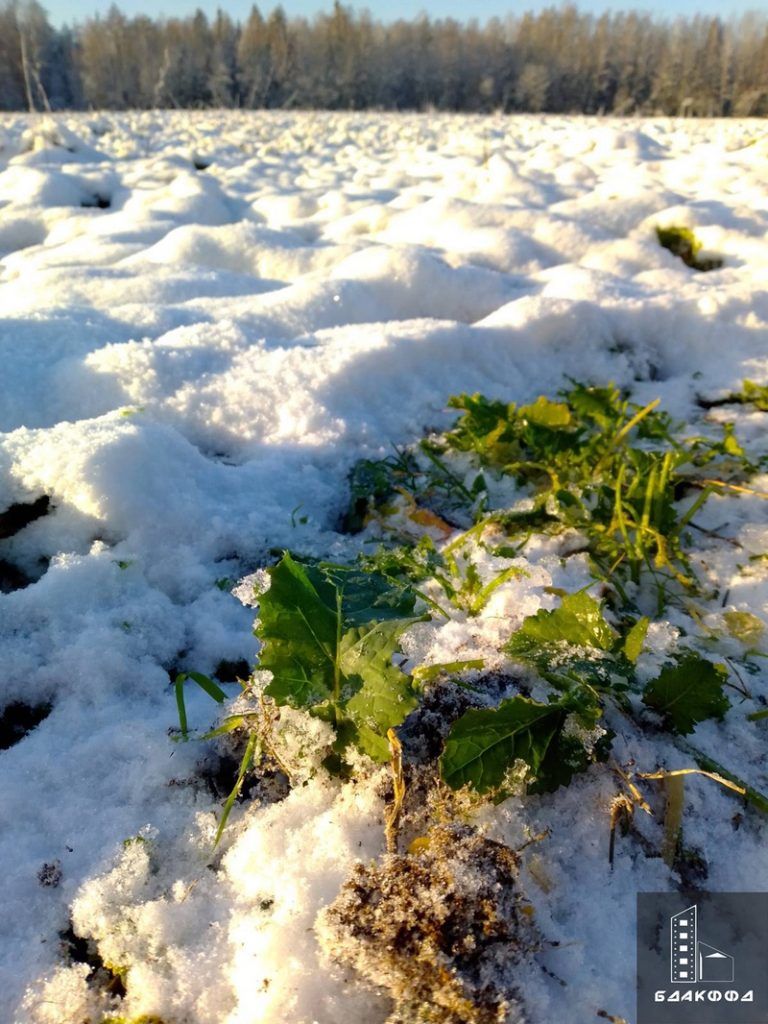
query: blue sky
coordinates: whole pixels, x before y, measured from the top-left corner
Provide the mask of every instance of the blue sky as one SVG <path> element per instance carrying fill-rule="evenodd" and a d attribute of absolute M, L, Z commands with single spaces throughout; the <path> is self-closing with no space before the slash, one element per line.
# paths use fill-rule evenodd
<path fill-rule="evenodd" d="M 369 8 L 375 17 L 386 20 L 402 17 L 412 17 L 421 9 L 433 16 L 450 16 L 463 20 L 470 15 L 483 20 L 488 17 L 550 6 L 553 0 L 487 0 L 469 5 L 466 0 L 430 0 L 418 6 L 408 0 L 370 0 L 370 3 L 350 3 L 353 8 Z M 597 12 L 632 8 L 666 16 L 700 13 L 724 17 L 761 7 L 757 0 L 625 0 L 586 0 L 578 5 L 582 10 Z M 219 5 L 235 18 L 243 18 L 250 8 L 252 0 L 182 0 L 120 0 L 118 5 L 127 14 L 148 13 L 152 15 L 185 15 L 199 7 L 211 14 Z M 98 12 L 106 13 L 111 3 L 96 0 L 41 0 L 55 24 L 79 20 Z M 284 0 L 283 5 L 288 14 L 310 16 L 320 10 L 329 10 L 333 0 Z M 263 14 L 277 4 L 271 0 L 264 0 L 259 5 Z"/>

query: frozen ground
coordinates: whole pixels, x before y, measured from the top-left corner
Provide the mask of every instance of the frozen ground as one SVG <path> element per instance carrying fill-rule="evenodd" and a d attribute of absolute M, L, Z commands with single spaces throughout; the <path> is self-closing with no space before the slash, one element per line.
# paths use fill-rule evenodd
<path fill-rule="evenodd" d="M 520 401 L 555 392 L 567 376 L 629 387 L 638 403 L 661 397 L 664 407 L 692 424 L 706 415 L 696 398 L 722 396 L 746 378 L 768 381 L 768 137 L 764 123 L 360 115 L 172 113 L 64 116 L 55 124 L 12 115 L 0 122 L 0 511 L 48 496 L 48 512 L 0 541 L 5 594 L 0 594 L 0 711 L 17 702 L 53 708 L 36 729 L 1 753 L 0 850 L 0 1021 L 24 1024 L 100 1024 L 103 1005 L 84 964 L 67 965 L 59 935 L 69 927 L 95 940 L 105 963 L 129 969 L 121 1020 L 154 1013 L 167 1024 L 382 1024 L 389 1003 L 320 957 L 314 922 L 357 860 L 382 851 L 382 788 L 375 777 L 344 785 L 318 777 L 280 802 L 239 804 L 226 834 L 221 871 L 206 868 L 221 801 L 200 778 L 205 744 L 170 742 L 177 715 L 168 670 L 215 671 L 220 662 L 254 661 L 253 614 L 229 593 L 229 584 L 269 561 L 275 547 L 342 558 L 349 542 L 336 532 L 351 463 L 449 423 L 445 399 L 460 390 Z M 543 934 L 562 945 L 517 968 L 528 1024 L 588 1024 L 599 1010 L 633 1019 L 634 893 L 680 884 L 663 862 L 620 840 L 613 872 L 607 864 L 608 810 L 617 778 L 599 767 L 551 796 L 509 801 L 485 815 L 490 832 L 518 846 L 530 831 L 552 830 L 527 861 L 523 878 Z M 734 823 L 738 802 L 703 779 L 689 784 L 685 839 L 707 863 L 709 889 L 754 890 L 768 884 L 766 822 L 751 811 Z M 575 587 L 588 581 L 585 563 L 533 545 L 530 577 L 505 583 L 479 619 L 413 635 L 412 656 L 434 661 L 486 651 L 538 606 L 553 606 L 546 585 Z M 765 507 L 758 499 L 713 499 L 705 521 L 742 545 L 708 544 L 699 569 L 727 595 L 725 607 L 768 618 L 768 576 L 749 556 L 767 551 Z M 724 723 L 701 725 L 695 741 L 765 788 L 765 722 L 745 724 L 745 709 L 735 704 Z M 686 224 L 726 262 L 722 270 L 698 275 L 656 243 L 656 224 Z M 617 738 L 617 755 L 647 770 L 689 763 L 671 744 L 636 749 Z M 736 421 L 739 436 L 764 451 L 768 414 L 730 406 L 707 415 Z M 193 725 L 209 726 L 212 704 L 189 693 Z M 760 676 L 749 681 L 754 695 L 768 692 Z"/>

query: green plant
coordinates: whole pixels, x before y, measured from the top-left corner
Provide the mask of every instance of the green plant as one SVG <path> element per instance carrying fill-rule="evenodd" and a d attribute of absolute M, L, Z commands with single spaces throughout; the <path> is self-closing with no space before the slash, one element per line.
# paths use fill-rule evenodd
<path fill-rule="evenodd" d="M 530 495 L 529 505 L 523 512 L 495 510 L 484 519 L 509 533 L 574 529 L 584 535 L 599 576 L 621 587 L 627 579 L 639 584 L 643 572 L 650 573 L 656 583 L 659 607 L 666 602 L 671 581 L 689 590 L 697 588 L 685 550 L 686 529 L 711 494 L 728 487 L 731 476 L 743 477 L 755 468 L 737 441 L 729 424 L 724 427 L 722 438 L 715 440 L 701 436 L 678 438 L 679 426 L 653 402 L 641 407 L 623 398 L 616 387 L 595 388 L 576 384 L 557 403 L 543 397 L 525 407 L 462 394 L 449 402 L 462 411 L 455 427 L 441 438 L 445 451 L 471 452 L 484 468 L 503 476 L 512 476 Z M 687 493 L 693 497 L 684 511 L 677 504 Z M 714 479 L 704 471 L 719 472 L 723 479 Z"/>
<path fill-rule="evenodd" d="M 151 1014 L 149 1015 L 143 1014 L 138 1017 L 132 1017 L 116 1016 L 110 1015 L 106 1017 L 102 1018 L 101 1024 L 164 1024 L 164 1021 L 158 1016 Z"/>
<path fill-rule="evenodd" d="M 661 715 L 671 731 L 682 734 L 690 733 L 698 723 L 708 718 L 722 718 L 730 707 L 730 703 L 723 692 L 723 687 L 728 678 L 725 666 L 714 664 L 694 654 L 688 654 L 679 659 L 676 664 L 666 666 L 658 677 L 646 686 L 643 695 L 643 702 Z"/>
<path fill-rule="evenodd" d="M 642 407 L 623 397 L 616 387 L 591 387 L 576 383 L 553 401 L 541 395 L 535 402 L 520 406 L 475 395 L 458 395 L 448 402 L 461 413 L 453 428 L 383 461 L 358 463 L 351 477 L 352 508 L 360 526 L 366 513 L 385 517 L 392 538 L 406 549 L 397 554 L 378 556 L 388 575 L 408 576 L 415 582 L 433 575 L 443 584 L 448 556 L 457 550 L 454 541 L 446 552 L 413 545 L 412 537 L 399 535 L 390 513 L 399 512 L 426 531 L 435 526 L 443 536 L 449 530 L 444 515 L 465 523 L 475 521 L 466 536 L 480 543 L 483 531 L 490 526 L 523 543 L 531 533 L 576 530 L 584 536 L 598 575 L 620 587 L 649 573 L 655 582 L 659 609 L 667 602 L 673 585 L 693 592 L 698 587 L 685 550 L 691 522 L 711 494 L 738 488 L 759 467 L 748 458 L 729 424 L 723 425 L 721 437 L 680 436 L 681 426 L 658 408 L 658 399 Z M 523 491 L 526 507 L 489 509 L 489 484 L 511 477 Z M 451 590 L 462 591 L 450 582 L 445 593 L 453 601 Z M 508 554 L 515 550 L 501 545 L 495 553 Z M 399 494 L 402 502 L 387 505 Z"/>
<path fill-rule="evenodd" d="M 299 562 L 287 553 L 268 572 L 271 584 L 261 598 L 257 634 L 262 643 L 259 666 L 273 677 L 263 692 L 278 706 L 290 705 L 330 723 L 337 732 L 337 756 L 352 742 L 375 761 L 385 762 L 390 756 L 389 730 L 400 724 L 417 703 L 413 680 L 392 663 L 399 650 L 399 635 L 419 617 L 414 614 L 415 593 L 380 575 L 330 563 Z M 248 770 L 261 759 L 264 748 L 264 706 L 249 712 L 228 716 L 221 725 L 199 737 L 208 740 L 244 727 L 249 734 L 236 781 L 222 809 L 215 844 L 219 842 Z M 191 680 L 220 705 L 227 696 L 217 684 L 201 673 L 189 672 L 176 676 L 175 687 L 182 740 L 189 737 L 184 691 L 185 681 Z"/>
<path fill-rule="evenodd" d="M 467 784 L 481 792 L 508 795 L 510 774 L 519 762 L 526 767 L 523 777 L 518 771 L 516 781 L 525 780 L 530 792 L 545 791 L 568 783 L 573 774 L 606 755 L 610 734 L 601 724 L 605 701 L 610 701 L 625 714 L 633 715 L 627 692 L 636 688 L 634 665 L 641 651 L 649 620 L 639 618 L 623 636 L 605 620 L 600 604 L 583 591 L 563 597 L 561 605 L 553 611 L 540 611 L 526 618 L 504 648 L 509 655 L 534 669 L 558 694 L 547 704 L 517 696 L 502 702 L 496 709 L 469 710 L 452 726 L 441 760 L 441 776 L 453 789 Z M 658 677 L 647 684 L 642 691 L 643 702 L 661 715 L 669 730 L 684 735 L 706 718 L 722 718 L 730 705 L 722 690 L 728 676 L 724 668 L 688 651 L 665 666 Z M 597 743 L 593 741 L 597 727 L 603 732 Z"/>
<path fill-rule="evenodd" d="M 702 245 L 690 228 L 679 226 L 672 226 L 664 227 L 656 226 L 656 232 L 659 244 L 677 256 L 688 266 L 698 271 L 704 272 L 719 269 L 723 266 L 723 260 L 716 257 L 700 258 L 699 255 Z"/>
<path fill-rule="evenodd" d="M 486 580 L 472 557 L 468 543 L 469 537 L 465 534 L 439 552 L 429 535 L 425 535 L 413 546 L 381 547 L 374 555 L 362 556 L 358 562 L 365 571 L 377 571 L 395 582 L 415 584 L 430 578 L 436 582 L 451 605 L 471 616 L 479 615 L 495 591 L 510 579 L 527 575 L 526 570 L 518 566 L 508 566 Z M 420 590 L 414 591 L 431 607 L 447 618 L 448 614 L 440 604 Z"/>
<path fill-rule="evenodd" d="M 177 673 L 174 684 L 181 734 L 185 741 L 188 737 L 188 724 L 184 691 L 184 685 L 188 680 L 192 681 L 220 705 L 226 701 L 226 693 L 206 675 L 196 672 Z"/>
<path fill-rule="evenodd" d="M 265 691 L 279 705 L 287 704 L 307 711 L 333 724 L 344 742 L 352 742 L 376 760 L 388 760 L 387 730 L 400 724 L 416 703 L 411 681 L 391 660 L 399 650 L 399 636 L 418 616 L 414 614 L 415 596 L 408 588 L 394 585 L 390 579 L 357 569 L 325 563 L 301 563 L 286 553 L 277 565 L 268 570 L 271 584 L 261 599 L 257 635 L 262 643 L 259 666 L 273 675 Z"/>
<path fill-rule="evenodd" d="M 442 460 L 436 447 L 430 439 L 423 439 L 415 445 L 395 450 L 393 455 L 380 460 L 361 460 L 353 466 L 349 476 L 350 501 L 340 524 L 345 532 L 358 533 L 374 520 L 384 521 L 399 511 L 416 524 L 435 527 L 442 532 L 449 532 L 453 528 L 444 521 L 444 516 L 451 516 L 466 524 L 482 509 L 486 484 L 481 473 L 476 473 L 471 486 L 467 487 L 458 474 Z"/>
<path fill-rule="evenodd" d="M 680 745 L 700 721 L 722 718 L 730 706 L 724 687 L 747 690 L 729 681 L 728 668 L 687 648 L 670 657 L 656 678 L 641 687 L 635 673 L 651 620 L 638 614 L 635 598 L 646 579 L 655 583 L 658 611 L 673 597 L 701 632 L 693 644 L 715 655 L 724 637 L 734 638 L 747 650 L 741 665 L 758 652 L 764 625 L 750 613 L 725 611 L 722 629 L 706 628 L 688 596 L 699 588 L 688 555 L 688 533 L 698 512 L 713 493 L 752 491 L 744 483 L 757 468 L 726 423 L 720 437 L 688 436 L 654 401 L 638 406 L 613 386 L 595 387 L 574 383 L 554 401 L 544 396 L 523 406 L 462 394 L 449 402 L 460 413 L 453 428 L 378 461 L 362 461 L 353 468 L 347 528 L 360 529 L 372 518 L 385 527 L 385 543 L 350 566 L 303 559 L 286 552 L 268 571 L 269 585 L 260 597 L 256 634 L 261 642 L 258 668 L 270 675 L 254 706 L 227 717 L 205 739 L 242 729 L 247 739 L 236 783 L 221 812 L 217 842 L 249 769 L 274 751 L 272 724 L 286 706 L 330 724 L 336 739 L 325 767 L 343 773 L 350 745 L 379 763 L 398 763 L 402 791 L 402 751 L 395 731 L 416 708 L 431 684 L 449 682 L 464 693 L 464 713 L 451 720 L 438 766 L 450 789 L 468 787 L 497 800 L 524 787 L 530 792 L 551 791 L 608 754 L 612 738 L 605 712 L 631 717 L 636 727 L 668 730 Z M 504 646 L 503 654 L 526 667 L 549 690 L 544 701 L 513 693 L 494 707 L 471 705 L 488 699 L 481 686 L 456 677 L 484 666 L 481 658 L 417 667 L 408 675 L 399 665 L 401 634 L 417 620 L 449 615 L 448 605 L 477 617 L 498 588 L 526 571 L 510 562 L 534 532 L 556 533 L 576 530 L 611 603 L 611 619 L 586 589 L 572 594 L 550 589 L 562 598 L 558 606 L 526 617 Z M 190 679 L 221 705 L 225 692 L 205 675 L 184 672 L 175 682 L 182 738 L 188 737 L 183 685 Z M 490 492 L 508 493 L 510 479 L 522 490 L 527 506 L 491 508 Z M 758 807 L 766 799 L 723 769 L 720 773 Z M 451 530 L 443 516 L 446 510 L 469 527 L 440 542 Z M 396 522 L 402 515 L 411 522 L 404 534 Z M 695 751 L 700 770 L 713 771 Z M 478 552 L 508 561 L 478 560 Z M 732 654 L 723 659 L 738 677 Z M 765 713 L 759 709 L 749 717 L 758 722 Z M 429 613 L 418 614 L 419 598 Z"/>
<path fill-rule="evenodd" d="M 502 702 L 497 708 L 470 710 L 458 719 L 449 733 L 440 762 L 442 779 L 453 789 L 469 786 L 482 794 L 493 794 L 496 799 L 502 799 L 525 783 L 529 792 L 549 791 L 567 784 L 575 773 L 585 770 L 593 758 L 577 736 L 569 735 L 566 726 L 570 713 L 583 728 L 594 728 L 599 718 L 599 708 L 594 703 L 563 699 L 545 705 L 519 695 Z"/>
<path fill-rule="evenodd" d="M 753 404 L 759 411 L 768 412 L 768 385 L 760 385 L 746 378 L 742 383 L 742 390 L 735 395 L 729 396 L 728 400 L 738 402 L 744 404 Z"/>

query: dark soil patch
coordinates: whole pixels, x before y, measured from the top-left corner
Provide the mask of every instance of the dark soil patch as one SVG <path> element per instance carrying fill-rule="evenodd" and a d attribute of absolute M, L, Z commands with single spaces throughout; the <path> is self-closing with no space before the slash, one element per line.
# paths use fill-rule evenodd
<path fill-rule="evenodd" d="M 81 208 L 90 208 L 107 209 L 111 207 L 111 198 L 98 194 L 91 196 L 81 202 Z"/>
<path fill-rule="evenodd" d="M 32 502 L 28 503 L 16 503 L 0 514 L 0 540 L 12 537 L 34 521 L 48 514 L 51 510 L 50 496 L 44 495 Z"/>
<path fill-rule="evenodd" d="M 458 718 L 468 710 L 481 707 L 496 706 L 512 683 L 521 691 L 517 678 L 499 673 L 487 673 L 480 678 L 467 685 L 461 685 L 449 679 L 438 680 L 425 693 L 419 706 L 408 717 L 398 731 L 406 761 L 421 764 L 432 762 L 439 756 L 451 727 Z"/>
<path fill-rule="evenodd" d="M 71 922 L 67 929 L 59 933 L 62 954 L 69 964 L 81 963 L 86 964 L 93 969 L 87 980 L 90 987 L 100 990 L 110 996 L 122 999 L 126 994 L 126 988 L 122 977 L 105 965 L 96 945 L 91 939 L 87 939 L 77 935 Z"/>
<path fill-rule="evenodd" d="M 22 569 L 10 562 L 0 559 L 0 593 L 10 593 L 24 588 L 32 583 L 33 579 L 26 574 Z"/>
<path fill-rule="evenodd" d="M 62 879 L 63 873 L 60 860 L 54 860 L 56 861 L 44 863 L 39 870 L 37 875 L 39 883 L 42 887 L 55 888 L 59 885 Z"/>
<path fill-rule="evenodd" d="M 0 750 L 6 750 L 18 743 L 48 717 L 52 709 L 52 704 L 48 703 L 33 705 L 28 705 L 22 702 L 13 702 L 5 707 L 0 716 Z"/>
<path fill-rule="evenodd" d="M 248 680 L 252 671 L 246 659 L 242 659 L 234 661 L 224 659 L 218 663 L 214 675 L 217 680 L 222 683 L 233 683 L 239 680 Z"/>
<path fill-rule="evenodd" d="M 519 855 L 504 845 L 487 838 L 470 826 L 438 826 L 422 839 L 416 853 L 386 857 L 380 864 L 357 864 L 337 898 L 321 916 L 321 941 L 332 958 L 353 968 L 372 985 L 389 990 L 395 1005 L 388 1024 L 421 1021 L 432 1024 L 501 1024 L 519 1001 L 511 968 L 541 946 L 532 919 L 532 908 L 522 894 L 518 882 Z"/>
<path fill-rule="evenodd" d="M 256 770 L 249 771 L 246 775 L 237 798 L 238 804 L 249 800 L 258 799 L 271 803 L 277 802 L 287 797 L 290 791 L 290 783 L 286 775 L 278 769 L 263 765 Z M 234 755 L 225 755 L 213 754 L 198 766 L 198 777 L 217 800 L 225 800 L 233 790 L 239 774 L 241 757 Z"/>

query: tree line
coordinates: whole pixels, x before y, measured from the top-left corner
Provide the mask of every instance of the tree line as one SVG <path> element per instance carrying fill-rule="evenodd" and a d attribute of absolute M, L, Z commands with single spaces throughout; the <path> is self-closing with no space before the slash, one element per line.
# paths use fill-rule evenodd
<path fill-rule="evenodd" d="M 691 115 L 696 116 L 768 116 L 768 19 L 757 12 L 728 20 L 698 15 L 670 21 L 635 12 L 591 15 L 569 5 L 481 22 L 420 17 L 384 23 L 335 1 L 332 9 L 311 19 L 288 17 L 280 6 L 265 15 L 255 5 L 242 23 L 220 10 L 210 19 L 200 10 L 185 18 L 126 17 L 117 6 L 73 26 L 53 27 L 37 0 L 8 0 L 0 6 L 0 109 L 271 108 L 367 109 Z"/>

